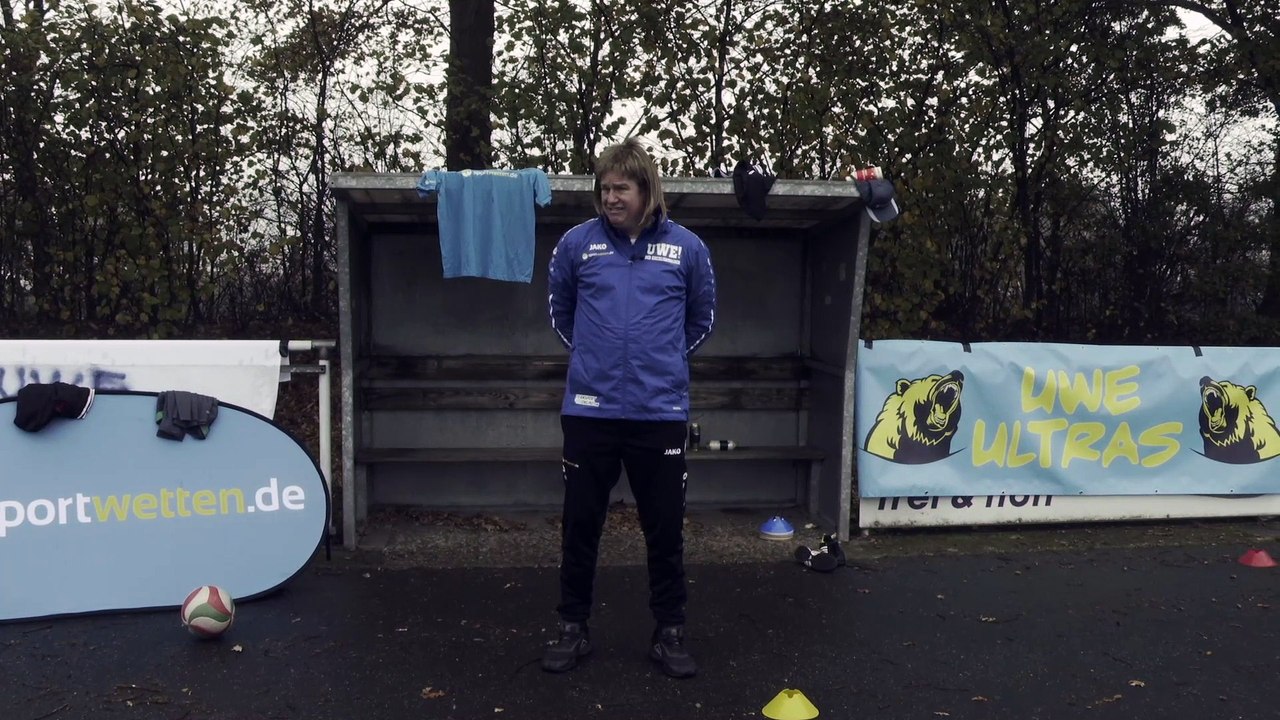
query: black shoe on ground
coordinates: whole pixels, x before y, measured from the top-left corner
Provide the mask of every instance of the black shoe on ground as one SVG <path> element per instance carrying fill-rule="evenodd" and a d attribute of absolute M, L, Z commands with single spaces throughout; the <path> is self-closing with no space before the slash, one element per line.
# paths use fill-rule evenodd
<path fill-rule="evenodd" d="M 697 667 L 695 662 L 684 646 L 684 626 L 665 626 L 656 628 L 651 639 L 650 658 L 661 664 L 665 674 L 674 678 L 688 678 L 696 674 Z"/>
<path fill-rule="evenodd" d="M 814 550 L 802 544 L 795 550 L 795 557 L 798 562 L 806 567 L 819 572 L 830 572 L 838 567 L 838 561 L 836 556 L 828 552 L 825 547 L 818 550 Z"/>
<path fill-rule="evenodd" d="M 837 567 L 847 565 L 846 557 L 837 538 L 833 535 L 825 534 L 822 539 L 821 548 L 831 555 L 835 558 Z"/>
<path fill-rule="evenodd" d="M 541 663 L 544 671 L 555 673 L 565 672 L 576 667 L 578 660 L 591 652 L 588 626 L 584 623 L 560 622 L 558 639 L 545 647 Z"/>

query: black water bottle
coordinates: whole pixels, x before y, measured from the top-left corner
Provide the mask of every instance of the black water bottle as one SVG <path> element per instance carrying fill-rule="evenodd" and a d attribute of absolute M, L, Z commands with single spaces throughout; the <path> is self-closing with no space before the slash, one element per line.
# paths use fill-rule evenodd
<path fill-rule="evenodd" d="M 701 431 L 699 423 L 692 423 L 689 427 L 689 448 L 694 451 L 698 450 L 701 438 Z"/>

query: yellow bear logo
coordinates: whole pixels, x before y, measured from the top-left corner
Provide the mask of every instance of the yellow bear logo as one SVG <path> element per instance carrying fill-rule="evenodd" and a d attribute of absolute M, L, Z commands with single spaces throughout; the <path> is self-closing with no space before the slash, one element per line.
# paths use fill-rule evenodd
<path fill-rule="evenodd" d="M 953 371 L 945 375 L 932 375 L 914 380 L 898 379 L 894 393 L 888 396 L 865 440 L 863 449 L 878 456 L 903 464 L 923 464 L 943 459 L 950 455 L 950 444 L 957 430 L 961 414 L 961 399 L 964 377 L 960 371 Z"/>
<path fill-rule="evenodd" d="M 1205 375 L 1200 381 L 1201 406 L 1199 416 L 1200 433 L 1204 441 L 1204 456 L 1220 462 L 1239 464 L 1254 463 L 1280 455 L 1280 434 L 1273 419 L 1257 396 L 1255 386 L 1241 386 L 1225 380 L 1216 381 Z"/>

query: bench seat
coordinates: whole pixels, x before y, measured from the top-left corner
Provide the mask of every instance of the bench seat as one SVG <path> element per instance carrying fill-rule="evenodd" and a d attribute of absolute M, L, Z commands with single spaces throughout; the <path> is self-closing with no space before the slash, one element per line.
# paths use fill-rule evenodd
<path fill-rule="evenodd" d="M 564 354 L 552 355 L 469 355 L 447 356 L 379 355 L 362 358 L 356 374 L 364 384 L 373 384 L 389 380 L 412 380 L 421 382 L 491 380 L 526 381 L 551 380 L 563 383 L 568 370 L 568 357 Z M 695 385 L 702 381 L 728 380 L 751 381 L 803 381 L 808 375 L 803 359 L 797 356 L 751 357 L 698 355 L 690 359 L 690 376 Z"/>
<path fill-rule="evenodd" d="M 562 452 L 560 447 L 507 447 L 503 448 L 365 448 L 357 452 L 357 461 L 367 463 L 404 462 L 437 463 L 462 462 L 525 462 L 560 461 Z M 818 448 L 802 446 L 750 446 L 727 451 L 717 451 L 702 449 L 686 453 L 686 461 L 691 462 L 714 461 L 755 461 L 768 460 L 821 462 L 824 453 Z"/>
<path fill-rule="evenodd" d="M 438 425 L 457 415 L 479 412 L 495 413 L 495 427 L 510 420 L 500 414 L 540 412 L 548 416 L 561 410 L 568 367 L 568 355 L 401 355 L 377 354 L 360 359 L 357 369 L 356 409 L 365 416 L 418 416 Z M 689 408 L 700 417 L 714 417 L 714 413 L 734 414 L 736 422 L 750 426 L 750 413 L 767 413 L 766 425 L 781 436 L 776 439 L 759 438 L 765 442 L 786 443 L 794 437 L 785 416 L 794 415 L 797 425 L 812 409 L 809 367 L 800 355 L 780 356 L 696 356 L 690 359 Z M 389 476 L 419 475 L 416 465 L 453 465 L 435 468 L 447 479 L 466 472 L 467 463 L 559 463 L 562 447 L 378 447 L 383 443 L 416 442 L 399 437 L 389 442 L 373 434 L 354 449 L 355 462 L 366 467 L 384 466 Z M 746 445 L 725 452 L 702 449 L 686 453 L 686 461 L 727 482 L 740 475 L 759 477 L 774 473 L 795 477 L 797 499 L 807 497 L 813 513 L 825 455 L 817 446 L 784 445 Z M 728 472 L 719 462 L 791 464 L 784 473 L 779 466 L 756 468 L 743 464 Z M 507 438 L 483 431 L 473 442 L 498 444 Z M 426 429 L 420 433 L 422 446 L 438 440 Z M 714 472 L 708 463 L 718 463 Z"/>

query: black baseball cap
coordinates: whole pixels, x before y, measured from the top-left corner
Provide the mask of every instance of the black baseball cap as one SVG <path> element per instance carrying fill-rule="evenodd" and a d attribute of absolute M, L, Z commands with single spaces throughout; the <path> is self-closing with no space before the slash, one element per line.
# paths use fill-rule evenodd
<path fill-rule="evenodd" d="M 869 215 L 877 222 L 882 223 L 892 220 L 898 216 L 899 210 L 895 200 L 896 192 L 893 182 L 883 179 L 857 182 L 858 192 Z"/>

